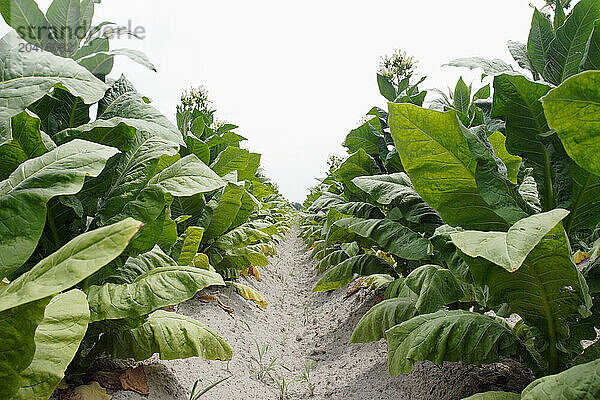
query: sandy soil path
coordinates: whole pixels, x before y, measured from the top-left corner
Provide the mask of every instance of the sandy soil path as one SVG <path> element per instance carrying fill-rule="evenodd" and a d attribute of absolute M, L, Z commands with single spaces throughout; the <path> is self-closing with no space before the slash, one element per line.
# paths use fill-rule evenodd
<path fill-rule="evenodd" d="M 488 367 L 474 367 L 451 363 L 438 367 L 428 362 L 418 364 L 411 374 L 390 380 L 387 371 L 387 352 L 385 342 L 366 344 L 347 344 L 358 319 L 376 302 L 376 294 L 365 290 L 347 298 L 344 290 L 328 293 L 313 294 L 312 289 L 318 279 L 314 271 L 314 264 L 300 238 L 293 230 L 279 246 L 279 255 L 270 258 L 270 265 L 261 271 L 262 283 L 252 278 L 243 278 L 241 282 L 256 288 L 270 304 L 265 311 L 238 296 L 230 287 L 209 291 L 235 310 L 235 314 L 231 316 L 213 304 L 205 304 L 193 299 L 179 306 L 178 312 L 195 318 L 205 323 L 225 338 L 235 348 L 232 362 L 205 361 L 197 358 L 172 361 L 149 360 L 144 363 L 151 395 L 143 397 L 131 392 L 115 392 L 113 400 L 149 399 L 154 400 L 188 399 L 190 390 L 197 379 L 201 379 L 200 386 L 205 387 L 220 379 L 231 375 L 230 379 L 204 395 L 201 400 L 232 400 L 241 399 L 264 400 L 279 399 L 280 389 L 271 378 L 258 379 L 255 372 L 257 365 L 251 358 L 258 358 L 257 347 L 269 346 L 263 357 L 264 366 L 276 362 L 271 375 L 280 382 L 283 377 L 289 382 L 300 376 L 306 364 L 312 359 L 311 377 L 315 394 L 311 396 L 307 383 L 293 382 L 288 387 L 288 399 L 388 399 L 449 400 L 460 399 L 478 391 L 501 389 L 522 389 L 527 383 L 527 379 L 521 375 L 510 360 Z"/>

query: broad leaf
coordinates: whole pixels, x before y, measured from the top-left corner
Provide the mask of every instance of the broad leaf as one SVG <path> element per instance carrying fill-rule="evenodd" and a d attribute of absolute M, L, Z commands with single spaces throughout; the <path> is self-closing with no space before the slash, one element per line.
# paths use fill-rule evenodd
<path fill-rule="evenodd" d="M 513 69 L 510 65 L 503 61 L 499 59 L 490 60 L 479 57 L 470 57 L 466 58 L 461 58 L 453 60 L 446 64 L 445 65 L 456 67 L 465 67 L 471 69 L 482 68 L 485 75 L 495 75 L 513 71 Z"/>
<path fill-rule="evenodd" d="M 81 12 L 79 0 L 54 0 L 50 5 L 46 13 L 46 16 L 52 27 L 52 34 L 57 38 L 56 48 L 51 50 L 61 56 L 69 58 L 78 49 L 80 30 L 82 29 L 81 24 Z"/>
<path fill-rule="evenodd" d="M 522 393 L 522 400 L 540 400 L 544 399 L 567 400 L 592 400 L 600 398 L 600 359 L 595 361 L 573 367 L 559 374 L 542 377 L 531 383 Z"/>
<path fill-rule="evenodd" d="M 230 146 L 220 153 L 216 160 L 211 165 L 211 169 L 217 173 L 221 177 L 233 171 L 244 171 L 248 167 L 249 155 L 250 154 L 247 150 L 236 147 L 232 147 Z"/>
<path fill-rule="evenodd" d="M 523 348 L 517 336 L 513 334 L 509 326 L 499 319 L 461 310 L 447 311 L 442 310 L 432 314 L 419 315 L 388 330 L 385 335 L 388 345 L 388 364 L 390 376 L 393 377 L 411 372 L 415 361 L 429 360 L 439 365 L 445 361 L 460 362 L 477 365 L 493 363 L 498 361 L 500 356 L 507 356 L 519 354 Z"/>
<path fill-rule="evenodd" d="M 231 284 L 239 295 L 248 300 L 255 302 L 261 309 L 266 309 L 269 303 L 253 288 L 247 285 L 242 284 L 237 282 L 231 282 Z"/>
<path fill-rule="evenodd" d="M 475 177 L 476 162 L 473 158 L 467 141 L 454 111 L 442 112 L 424 109 L 408 104 L 390 104 L 390 125 L 395 144 L 407 172 L 416 190 L 426 202 L 439 212 L 446 223 L 453 225 L 490 230 L 504 230 L 508 228 L 506 222 L 495 213 L 479 194 Z M 435 186 L 431 185 L 432 180 L 437 182 Z"/>
<path fill-rule="evenodd" d="M 349 231 L 366 238 L 370 239 L 375 242 L 383 249 L 401 258 L 409 260 L 421 260 L 426 258 L 429 253 L 430 245 L 428 240 L 403 225 L 388 219 L 371 219 L 363 220 L 357 219 L 357 221 L 348 226 Z"/>
<path fill-rule="evenodd" d="M 372 307 L 361 319 L 358 323 L 350 339 L 350 343 L 366 343 L 380 340 L 385 337 L 385 332 L 391 328 L 410 319 L 416 315 L 417 311 L 415 307 L 416 300 L 411 298 L 392 298 L 381 302 Z"/>
<path fill-rule="evenodd" d="M 19 52 L 19 45 L 23 43 L 13 31 L 0 39 L 0 59 L 4 60 L 0 67 L 0 105 L 0 145 L 6 143 L 11 140 L 10 125 L 10 118 L 22 112 L 30 105 L 45 96 L 52 88 L 57 87 L 68 90 L 72 95 L 82 98 L 86 104 L 91 104 L 101 99 L 108 87 L 82 67 L 76 64 L 73 60 L 61 58 L 45 52 Z"/>
<path fill-rule="evenodd" d="M 550 44 L 555 38 L 554 30 L 552 24 L 546 15 L 535 9 L 532 20 L 531 29 L 529 35 L 527 47 L 528 55 L 532 66 L 537 74 L 543 75 L 549 58 L 548 54 L 550 50 Z"/>
<path fill-rule="evenodd" d="M 0 245 L 0 277 L 5 277 L 23 264 L 32 254 L 42 233 L 46 220 L 46 203 L 55 196 L 77 194 L 81 189 L 87 176 L 95 176 L 99 175 L 108 159 L 116 153 L 116 149 L 80 140 L 75 140 L 41 156 L 24 162 L 5 180 L 0 183 L 0 235 L 3 239 Z"/>
<path fill-rule="evenodd" d="M 600 118 L 600 71 L 589 71 L 570 78 L 558 87 L 552 90 L 542 99 L 545 113 L 551 128 L 555 129 L 564 146 L 567 153 L 578 165 L 596 176 L 600 176 L 600 165 L 597 160 L 597 155 L 600 150 L 600 143 L 597 138 L 597 129 Z"/>
<path fill-rule="evenodd" d="M 516 393 L 504 392 L 484 392 L 486 393 L 481 393 L 462 399 L 465 400 L 521 400 L 521 395 Z"/>
<path fill-rule="evenodd" d="M 354 275 L 365 276 L 384 273 L 395 273 L 393 266 L 386 261 L 374 255 L 368 254 L 363 254 L 347 259 L 326 272 L 316 285 L 312 292 L 322 292 L 339 289 L 344 287 L 354 279 Z"/>
<path fill-rule="evenodd" d="M 99 286 L 92 286 L 87 289 L 88 300 L 91 314 L 90 318 L 92 322 L 108 319 L 126 319 L 146 315 L 157 309 L 183 302 L 191 298 L 198 292 L 208 286 L 217 285 L 223 286 L 224 282 L 219 274 L 194 267 L 171 266 L 155 268 L 145 274 L 140 276 L 133 282 L 125 284 L 115 284 L 109 283 Z"/>
<path fill-rule="evenodd" d="M 200 357 L 207 360 L 230 360 L 233 354 L 232 348 L 218 335 L 203 324 L 192 318 L 170 312 L 160 310 L 152 313 L 140 327 L 120 332 L 106 334 L 105 344 L 110 355 L 117 358 L 133 358 L 141 361 L 149 358 L 157 352 L 161 360 L 169 360 L 193 357 Z"/>
<path fill-rule="evenodd" d="M 76 237 L 53 254 L 37 263 L 32 269 L 17 278 L 7 286 L 0 289 L 0 312 L 5 310 L 53 295 L 72 287 L 104 266 L 121 254 L 133 236 L 140 228 L 140 223 L 130 218 L 115 224 L 82 234 Z"/>
<path fill-rule="evenodd" d="M 136 136 L 136 130 L 134 127 L 127 125 L 126 121 L 121 118 L 113 118 L 108 120 L 99 119 L 93 122 L 73 128 L 69 128 L 55 134 L 53 138 L 57 144 L 61 144 L 77 138 L 94 142 L 117 148 L 122 151 L 129 151 Z"/>
<path fill-rule="evenodd" d="M 212 210 L 212 216 L 210 220 L 210 224 L 206 227 L 205 237 L 205 241 L 216 238 L 224 234 L 232 225 L 242 205 L 242 199 L 245 191 L 242 185 L 234 183 L 228 183 L 221 195 L 214 198 L 206 206 Z"/>
<path fill-rule="evenodd" d="M 185 266 L 186 265 L 192 265 L 194 258 L 198 252 L 200 244 L 202 240 L 204 233 L 204 229 L 200 227 L 191 226 L 186 229 L 182 246 L 179 256 L 177 260 L 179 265 Z"/>
<path fill-rule="evenodd" d="M 345 185 L 350 193 L 360 194 L 361 192 L 352 182 L 353 179 L 359 176 L 371 175 L 372 173 L 373 158 L 366 153 L 361 147 L 358 151 L 347 157 L 333 173 L 333 175 Z"/>
<path fill-rule="evenodd" d="M 580 0 L 573 8 L 571 13 L 563 25 L 556 29 L 556 38 L 550 43 L 550 47 L 548 53 L 548 62 L 543 75 L 546 80 L 556 85 L 560 85 L 563 81 L 579 72 L 579 67 L 582 62 L 588 41 L 594 27 L 594 22 L 600 18 L 600 3 L 596 0 Z"/>
<path fill-rule="evenodd" d="M 35 353 L 32 363 L 21 373 L 22 385 L 13 400 L 45 400 L 50 397 L 64 376 L 64 372 L 74 357 L 85 334 L 88 326 L 90 312 L 87 303 L 85 294 L 78 290 L 72 290 L 53 298 L 45 309 L 43 319 L 35 332 Z"/>
<path fill-rule="evenodd" d="M 423 265 L 412 271 L 406 278 L 405 283 L 412 291 L 418 295 L 418 299 L 415 304 L 415 306 L 419 313 L 423 314 L 435 312 L 441 307 L 445 305 L 457 302 L 465 296 L 461 283 L 455 275 L 448 269 L 435 265 Z"/>

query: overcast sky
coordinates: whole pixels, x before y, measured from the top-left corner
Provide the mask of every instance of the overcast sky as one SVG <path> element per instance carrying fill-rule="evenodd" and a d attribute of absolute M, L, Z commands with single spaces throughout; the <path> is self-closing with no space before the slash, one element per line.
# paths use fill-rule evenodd
<path fill-rule="evenodd" d="M 387 107 L 377 88 L 376 73 L 380 56 L 396 49 L 405 50 L 419 61 L 418 73 L 429 77 L 423 88 L 454 86 L 460 74 L 477 85 L 477 73 L 441 65 L 455 58 L 471 56 L 512 60 L 506 48 L 507 39 L 526 42 L 533 11 L 526 0 L 343 1 L 309 0 L 300 1 L 196 0 L 163 1 L 151 0 L 104 0 L 96 7 L 95 24 L 106 20 L 125 25 L 129 22 L 146 30 L 146 40 L 121 39 L 112 43 L 112 48 L 130 47 L 144 51 L 159 70 L 156 74 L 126 59 L 117 60 L 111 76 L 116 78 L 122 72 L 135 84 L 139 91 L 151 98 L 154 106 L 174 121 L 175 107 L 183 90 L 200 85 L 207 88 L 221 119 L 239 125 L 238 132 L 248 138 L 245 147 L 263 154 L 262 161 L 266 171 L 290 200 L 302 202 L 309 187 L 315 184 L 315 177 L 323 176 L 329 153 L 344 153 L 340 142 L 372 106 Z M 37 2 L 44 12 L 51 1 L 41 0 Z M 2 21 L 0 34 L 9 31 Z"/>

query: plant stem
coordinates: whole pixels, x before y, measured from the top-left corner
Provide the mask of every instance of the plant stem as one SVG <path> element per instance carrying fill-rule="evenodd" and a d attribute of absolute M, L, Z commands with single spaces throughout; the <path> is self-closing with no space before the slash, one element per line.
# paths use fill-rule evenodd
<path fill-rule="evenodd" d="M 50 229 L 57 249 L 59 248 L 61 244 L 60 237 L 58 233 L 51 209 L 51 207 L 47 206 L 47 219 L 48 225 Z"/>

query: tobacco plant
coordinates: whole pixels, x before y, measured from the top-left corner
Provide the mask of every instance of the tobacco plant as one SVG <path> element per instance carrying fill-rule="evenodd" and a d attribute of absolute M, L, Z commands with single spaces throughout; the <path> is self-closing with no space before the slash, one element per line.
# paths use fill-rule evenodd
<path fill-rule="evenodd" d="M 600 115 L 598 32 L 600 1 L 580 0 L 567 16 L 560 2 L 555 2 L 551 16 L 535 9 L 528 43 L 509 42 L 509 48 L 520 69 L 500 60 L 488 60 L 477 57 L 454 60 L 448 64 L 458 67 L 480 68 L 493 83 L 475 92 L 461 79 L 450 94 L 444 93 L 427 108 L 387 95 L 380 84 L 381 93 L 390 101 L 388 111 L 379 110 L 358 130 L 351 131 L 345 143 L 351 154 L 310 194 L 302 220 L 303 237 L 313 248 L 319 271 L 325 271 L 314 291 L 327 291 L 344 287 L 357 275 L 370 277 L 370 285 L 385 289 L 384 300 L 366 313 L 354 331 L 351 342 L 388 341 L 390 376 L 409 373 L 415 361 L 457 361 L 478 365 L 496 362 L 502 356 L 517 357 L 539 377 L 520 394 L 484 393 L 472 398 L 533 399 L 591 399 L 600 396 L 600 387 L 597 343 L 584 350 L 582 341 L 595 341 L 600 322 L 598 311 L 598 255 L 597 228 L 600 221 L 600 170 L 594 156 L 600 148 L 596 130 Z M 390 135 L 399 159 L 395 170 L 379 160 Z M 519 320 L 514 326 L 500 318 L 512 315 Z M 578 249 L 578 265 L 572 255 Z"/>

